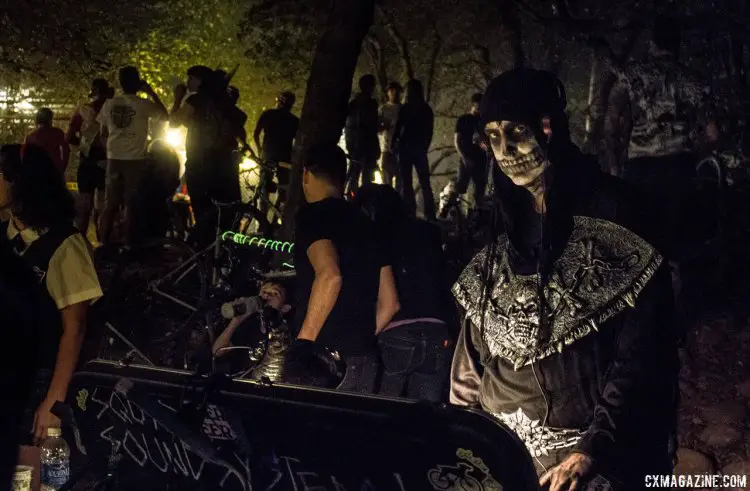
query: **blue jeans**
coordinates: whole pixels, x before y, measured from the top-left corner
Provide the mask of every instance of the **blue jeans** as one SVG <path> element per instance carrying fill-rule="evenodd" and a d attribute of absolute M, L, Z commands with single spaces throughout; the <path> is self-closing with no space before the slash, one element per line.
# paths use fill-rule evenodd
<path fill-rule="evenodd" d="M 376 354 L 371 355 L 345 357 L 346 369 L 344 378 L 336 390 L 369 394 L 375 394 L 376 384 L 380 363 Z"/>
<path fill-rule="evenodd" d="M 383 373 L 379 394 L 389 396 L 432 401 L 437 402 L 441 400 L 448 381 L 451 359 L 450 345 L 447 326 L 438 324 L 416 323 L 411 325 L 396 327 L 380 334 L 378 338 L 383 366 Z"/>

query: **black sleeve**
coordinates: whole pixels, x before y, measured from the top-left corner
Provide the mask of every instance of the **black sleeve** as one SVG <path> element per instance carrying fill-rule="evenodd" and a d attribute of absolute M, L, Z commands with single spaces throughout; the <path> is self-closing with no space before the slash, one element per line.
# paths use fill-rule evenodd
<path fill-rule="evenodd" d="M 333 240 L 333 233 L 329 225 L 332 221 L 330 217 L 325 213 L 325 209 L 316 204 L 304 207 L 298 214 L 296 223 L 295 248 L 300 247 L 306 252 L 312 244 L 320 240 Z"/>
<path fill-rule="evenodd" d="M 595 461 L 610 462 L 619 455 L 618 442 L 627 440 L 643 432 L 650 433 L 670 432 L 675 425 L 676 411 L 678 356 L 673 321 L 673 309 L 670 278 L 666 267 L 662 266 L 636 300 L 636 307 L 628 312 L 616 340 L 614 359 L 608 370 L 602 394 L 595 408 L 592 422 L 575 450 L 592 457 Z"/>
<path fill-rule="evenodd" d="M 259 118 L 256 124 L 256 128 L 259 130 L 264 130 L 268 116 L 268 111 L 264 111 Z"/>
<path fill-rule="evenodd" d="M 379 124 L 379 119 L 378 104 L 374 99 L 370 105 L 369 105 L 367 118 L 368 128 L 367 127 L 368 132 L 377 133 Z"/>
<path fill-rule="evenodd" d="M 394 259 L 391 252 L 391 248 L 386 240 L 378 237 L 375 242 L 376 244 L 376 252 L 377 262 L 381 269 L 382 268 L 388 266 L 394 266 Z"/>
<path fill-rule="evenodd" d="M 462 131 L 464 123 L 464 116 L 462 116 L 457 119 L 454 132 L 460 135 L 462 134 Z"/>
<path fill-rule="evenodd" d="M 185 100 L 185 103 L 191 105 L 194 109 L 198 110 L 201 104 L 201 98 L 198 94 L 194 94 L 190 96 Z"/>
<path fill-rule="evenodd" d="M 296 137 L 297 130 L 298 131 L 300 119 L 295 116 L 293 116 L 293 132 Z"/>

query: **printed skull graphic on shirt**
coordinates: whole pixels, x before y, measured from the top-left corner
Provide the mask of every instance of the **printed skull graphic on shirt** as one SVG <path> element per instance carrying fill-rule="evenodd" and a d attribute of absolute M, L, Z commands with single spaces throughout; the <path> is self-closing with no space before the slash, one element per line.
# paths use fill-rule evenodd
<path fill-rule="evenodd" d="M 134 117 L 136 113 L 132 107 L 125 105 L 114 105 L 110 112 L 112 119 L 113 124 L 119 129 L 124 129 L 130 127 L 133 121 Z"/>

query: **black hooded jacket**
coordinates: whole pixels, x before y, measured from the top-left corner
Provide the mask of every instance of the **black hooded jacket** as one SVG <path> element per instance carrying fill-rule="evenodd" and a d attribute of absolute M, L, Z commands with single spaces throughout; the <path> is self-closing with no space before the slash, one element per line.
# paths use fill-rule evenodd
<path fill-rule="evenodd" d="M 602 173 L 594 162 L 585 157 L 564 134 L 547 148 L 551 165 L 545 175 L 547 212 L 544 219 L 533 211 L 531 195 L 498 172 L 494 175 L 506 233 L 476 256 L 462 274 L 453 289 L 465 319 L 452 366 L 451 403 L 482 408 L 516 431 L 534 456 L 540 473 L 561 462 L 573 451 L 592 457 L 596 472 L 608 478 L 618 490 L 643 487 L 645 473 L 670 473 L 674 441 L 677 393 L 677 353 L 674 333 L 670 277 L 658 251 L 646 241 L 650 236 L 646 211 L 641 209 L 638 195 L 622 181 Z"/>

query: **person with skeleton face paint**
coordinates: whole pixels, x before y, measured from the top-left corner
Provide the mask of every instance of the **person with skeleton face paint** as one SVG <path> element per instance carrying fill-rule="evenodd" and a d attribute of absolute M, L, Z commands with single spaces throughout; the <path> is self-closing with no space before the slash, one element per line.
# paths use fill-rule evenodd
<path fill-rule="evenodd" d="M 534 458 L 542 485 L 552 490 L 585 489 L 642 489 L 645 474 L 669 473 L 673 464 L 676 409 L 677 352 L 673 328 L 670 278 L 659 253 L 642 236 L 643 210 L 637 210 L 638 195 L 622 181 L 604 173 L 571 143 L 565 111 L 565 93 L 561 83 L 548 72 L 520 68 L 503 74 L 491 82 L 481 104 L 480 118 L 493 159 L 495 191 L 505 231 L 473 258 L 452 289 L 465 319 L 454 356 L 451 378 L 451 403 L 485 410 L 516 432 Z"/>

